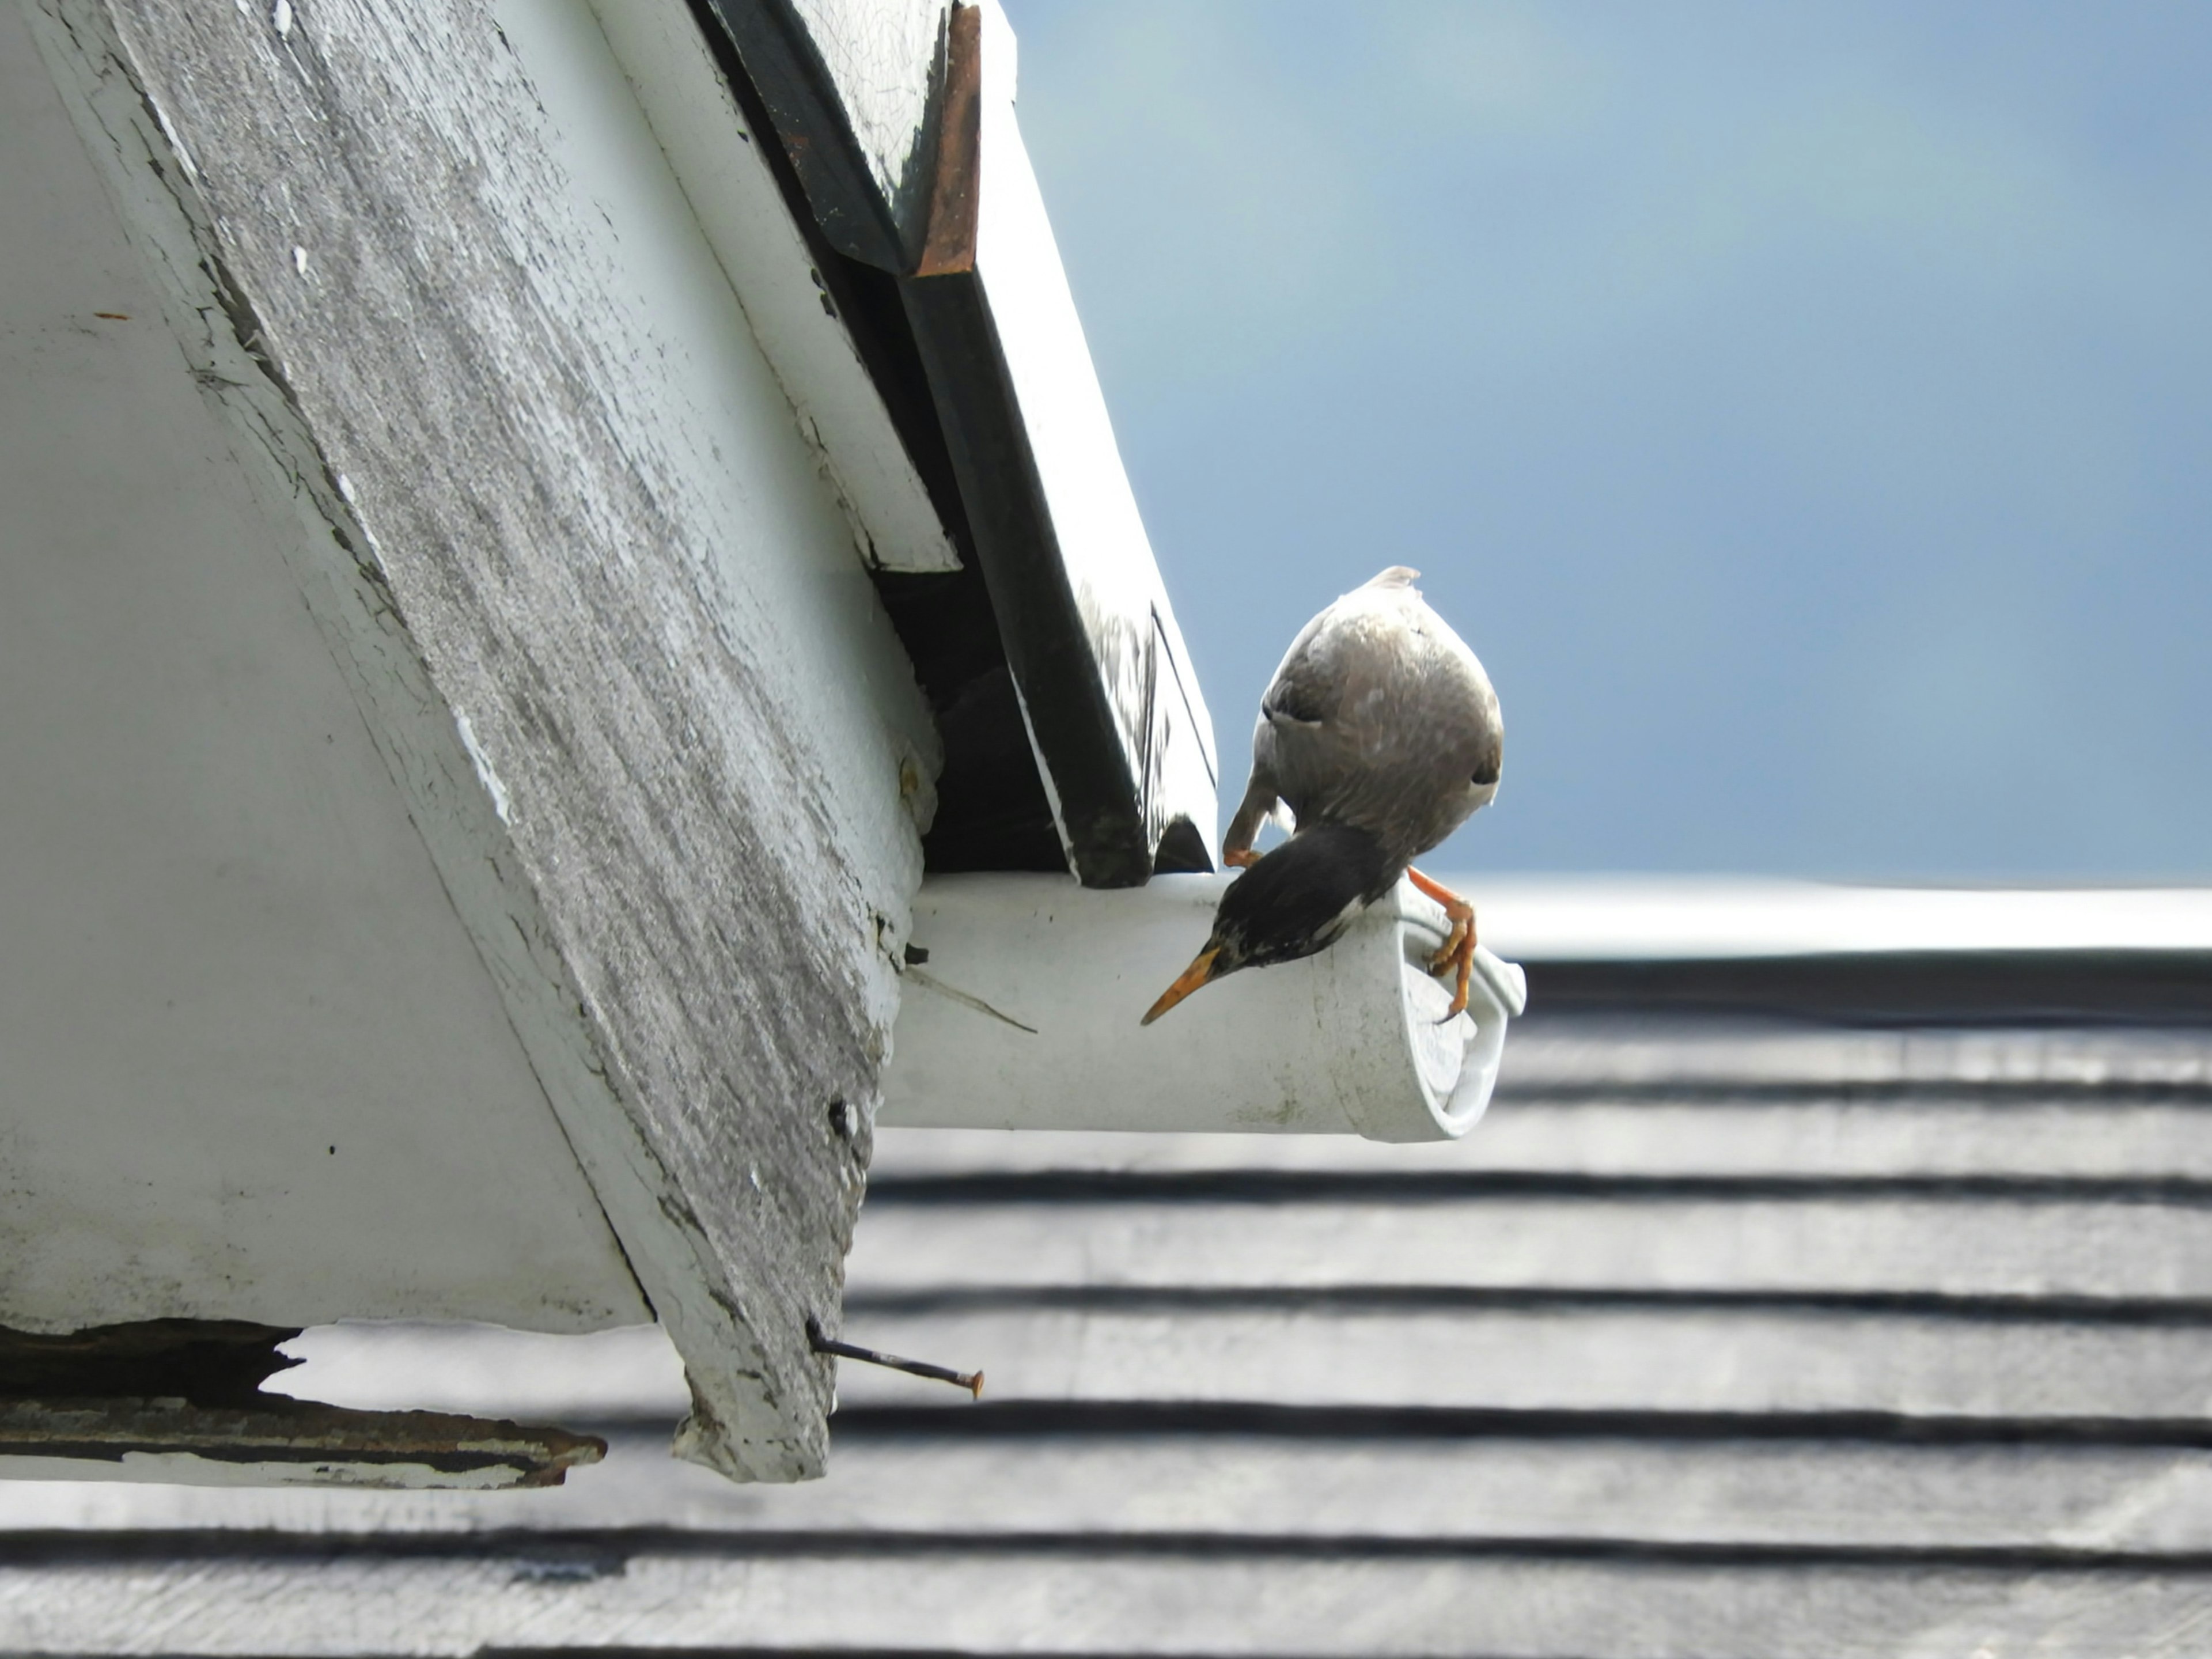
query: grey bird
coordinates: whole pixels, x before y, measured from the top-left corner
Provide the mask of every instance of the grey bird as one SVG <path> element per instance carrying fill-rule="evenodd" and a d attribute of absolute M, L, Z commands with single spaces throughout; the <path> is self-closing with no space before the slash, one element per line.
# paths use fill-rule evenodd
<path fill-rule="evenodd" d="M 1419 572 L 1393 566 L 1324 610 L 1297 635 L 1262 698 L 1254 738 L 1251 780 L 1224 841 L 1224 863 L 1249 868 L 1224 895 L 1206 945 L 1142 1018 L 1148 1024 L 1202 986 L 1241 969 L 1295 960 L 1325 949 L 1404 875 L 1446 908 L 1452 933 L 1429 964 L 1431 973 L 1457 972 L 1449 1018 L 1466 1007 L 1475 942 L 1474 907 L 1410 866 L 1496 796 L 1501 770 L 1503 728 L 1498 701 L 1479 659 L 1413 586 Z M 1263 823 L 1288 817 L 1291 838 L 1262 857 L 1252 849 Z"/>

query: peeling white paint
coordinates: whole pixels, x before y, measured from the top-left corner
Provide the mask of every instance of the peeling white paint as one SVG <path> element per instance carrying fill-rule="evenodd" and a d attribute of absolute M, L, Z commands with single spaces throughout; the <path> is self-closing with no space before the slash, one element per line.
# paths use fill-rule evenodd
<path fill-rule="evenodd" d="M 923 572 L 957 570 L 960 562 L 841 317 L 831 315 L 805 242 L 687 8 L 666 0 L 592 0 L 592 9 L 719 262 L 791 404 L 799 430 L 817 452 L 826 481 L 851 524 L 854 546 L 864 563 L 889 570 Z M 508 23 L 526 21 L 526 7 Z"/>
<path fill-rule="evenodd" d="M 477 738 L 468 715 L 457 708 L 454 714 L 456 729 L 477 773 L 490 798 L 495 814 L 503 824 L 512 824 L 510 801 L 507 790 Z"/>
<path fill-rule="evenodd" d="M 598 29 L 581 4 L 514 8 L 503 25 L 466 0 L 429 0 L 398 15 L 364 0 L 329 0 L 281 58 L 252 30 L 186 0 L 33 0 L 91 142 L 165 295 L 164 307 L 260 508 L 288 530 L 283 555 L 507 1014 L 641 1281 L 686 1361 L 696 1409 L 681 1449 L 740 1478 L 793 1480 L 822 1470 L 831 1370 L 806 1344 L 805 1320 L 833 1308 L 866 1151 L 834 1133 L 830 1102 L 872 1103 L 898 992 L 874 918 L 902 929 L 921 860 L 900 763 L 935 749 L 927 708 L 782 393 Z M 148 107 L 220 164 L 186 190 Z M 473 748 L 530 811 L 503 823 Z M 303 291 L 292 249 L 346 246 Z M 617 154 L 621 189 L 595 189 L 588 167 Z"/>
<path fill-rule="evenodd" d="M 135 88 L 97 58 L 59 93 L 30 26 L 48 17 L 0 4 L 0 222 L 49 228 L 0 240 L 0 1047 L 9 1073 L 0 1151 L 0 1323 L 46 1332 L 164 1316 L 311 1323 L 353 1313 L 465 1318 L 570 1332 L 651 1316 L 419 828 L 313 609 L 361 573 L 334 540 L 312 461 L 279 464 L 269 440 L 283 402 L 246 403 L 258 371 L 210 296 L 171 287 L 206 257 L 177 214 L 178 172 Z M 450 761 L 429 797 L 446 817 L 481 793 L 442 704 L 434 720 Z M 70 322 L 90 293 L 135 324 L 88 331 Z M 427 708 L 419 680 L 396 701 Z"/>

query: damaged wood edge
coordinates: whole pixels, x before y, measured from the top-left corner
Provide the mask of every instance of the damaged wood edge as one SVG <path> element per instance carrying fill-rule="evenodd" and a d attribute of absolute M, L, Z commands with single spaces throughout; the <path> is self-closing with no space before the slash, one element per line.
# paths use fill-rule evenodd
<path fill-rule="evenodd" d="M 532 1488 L 562 1485 L 569 1468 L 600 1462 L 607 1449 L 605 1440 L 556 1428 L 438 1413 L 362 1411 L 272 1396 L 247 1406 L 203 1406 L 173 1398 L 53 1398 L 0 1401 L 0 1474 L 6 1461 L 112 1463 L 129 1474 L 175 1474 L 179 1459 L 212 1466 L 215 1477 L 259 1469 L 273 1479 L 313 1483 L 399 1487 Z"/>
<path fill-rule="evenodd" d="M 82 1328 L 58 1334 L 0 1327 L 0 1401 L 43 1398 L 180 1397 L 204 1405 L 243 1406 L 258 1400 L 269 1376 L 302 1362 L 282 1352 L 282 1345 L 301 1334 L 301 1328 L 266 1326 L 246 1321 L 170 1317 Z"/>
<path fill-rule="evenodd" d="M 232 434 L 234 453 L 257 504 L 278 526 L 285 557 L 456 911 L 499 990 L 511 1024 L 644 1294 L 684 1358 L 695 1406 L 675 1438 L 675 1453 L 738 1480 L 787 1481 L 820 1476 L 826 1466 L 828 1429 L 798 1377 L 780 1387 L 769 1346 L 750 1325 L 708 1236 L 658 1155 L 584 1004 L 501 819 L 493 781 L 477 765 L 395 603 L 345 478 L 331 469 L 270 355 L 250 299 L 228 268 L 191 161 L 152 97 L 122 21 L 103 0 L 27 0 L 27 16 L 49 73 L 162 299 L 168 321 L 203 397 Z"/>

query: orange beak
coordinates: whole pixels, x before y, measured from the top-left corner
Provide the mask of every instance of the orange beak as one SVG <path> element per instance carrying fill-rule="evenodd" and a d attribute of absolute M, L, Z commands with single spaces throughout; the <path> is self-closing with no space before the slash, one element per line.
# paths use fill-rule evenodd
<path fill-rule="evenodd" d="M 1148 1025 L 1195 991 L 1217 977 L 1214 967 L 1220 952 L 1219 947 L 1212 947 L 1201 951 L 1184 971 L 1158 1000 L 1143 1017 L 1140 1024 Z"/>

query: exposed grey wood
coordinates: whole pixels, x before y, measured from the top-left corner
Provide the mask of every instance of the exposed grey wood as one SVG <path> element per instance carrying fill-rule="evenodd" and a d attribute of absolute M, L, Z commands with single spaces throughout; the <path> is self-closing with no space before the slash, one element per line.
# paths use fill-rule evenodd
<path fill-rule="evenodd" d="M 1599 1194 L 1583 1199 L 1388 1200 L 1373 1194 L 1328 1202 L 998 1204 L 871 1206 L 859 1231 L 848 1271 L 854 1296 L 954 1294 L 990 1286 L 1403 1287 L 1806 1293 L 2182 1303 L 2212 1312 L 2212 1206 L 1925 1200 L 1650 1199 Z"/>
<path fill-rule="evenodd" d="M 0 4 L 0 1054 L 6 1056 L 0 1176 L 0 1323 L 55 1332 L 164 1316 L 295 1324 L 407 1313 L 573 1331 L 651 1316 L 507 1013 L 284 556 L 302 533 L 288 480 L 277 505 L 257 497 L 164 318 L 160 286 L 143 264 L 36 49 L 22 7 Z M 447 725 L 459 778 L 476 787 Z"/>
<path fill-rule="evenodd" d="M 830 1378 L 803 1336 L 807 1317 L 831 1317 L 864 1153 L 833 1126 L 832 1103 L 868 1103 L 896 992 L 891 964 L 920 858 L 901 781 L 927 759 L 927 718 L 837 514 L 703 240 L 665 172 L 594 216 L 558 163 L 561 77 L 540 86 L 482 8 L 318 4 L 298 11 L 52 0 L 44 39 L 152 258 L 171 283 L 171 319 L 251 471 L 300 519 L 295 568 L 618 1235 L 687 1359 L 698 1403 L 687 1445 L 732 1473 L 786 1479 L 819 1470 Z M 659 161 L 634 106 L 615 119 L 641 135 L 641 158 Z"/>
<path fill-rule="evenodd" d="M 870 1346 L 986 1372 L 988 1401 L 1271 1401 L 1298 1404 L 1708 1412 L 1870 1410 L 1934 1415 L 2174 1419 L 2202 1415 L 2209 1395 L 2201 1328 L 1750 1309 L 1363 1308 L 1356 1303 L 1317 1310 L 1292 1303 L 1262 1305 L 951 1308 L 925 1313 L 872 1312 L 848 1332 Z M 839 1378 L 842 1400 L 962 1408 L 957 1390 L 848 1365 Z"/>
<path fill-rule="evenodd" d="M 980 1551 L 957 1546 L 915 1551 L 705 1556 L 596 1542 L 570 1550 L 540 1543 L 460 1559 L 355 1556 L 0 1567 L 0 1640 L 16 1652 L 454 1654 L 672 1646 L 926 1652 L 1522 1656 L 1528 1659 L 1894 1659 L 1897 1655 L 2194 1655 L 2212 1609 L 2212 1586 L 2196 1575 L 1783 1561 L 1742 1565 L 1505 1557 L 1330 1559 L 1241 1551 L 1213 1556 Z"/>
<path fill-rule="evenodd" d="M 1103 1552 L 1118 1538 L 1182 1534 L 1240 1540 L 1612 1540 L 1798 1548 L 2039 1550 L 2079 1559 L 2202 1555 L 2212 1550 L 2212 1452 L 2151 1447 L 1893 1445 L 1582 1438 L 1285 1439 L 1245 1436 L 843 1437 L 828 1479 L 787 1490 L 738 1486 L 668 1461 L 665 1435 L 610 1431 L 605 1462 L 572 1471 L 560 1489 L 484 1497 L 446 1492 L 420 1498 L 329 1490 L 131 1488 L 50 1482 L 0 1486 L 0 1532 L 270 1531 L 294 1536 L 594 1532 L 655 1528 L 683 1532 L 973 1539 L 1085 1534 Z"/>

